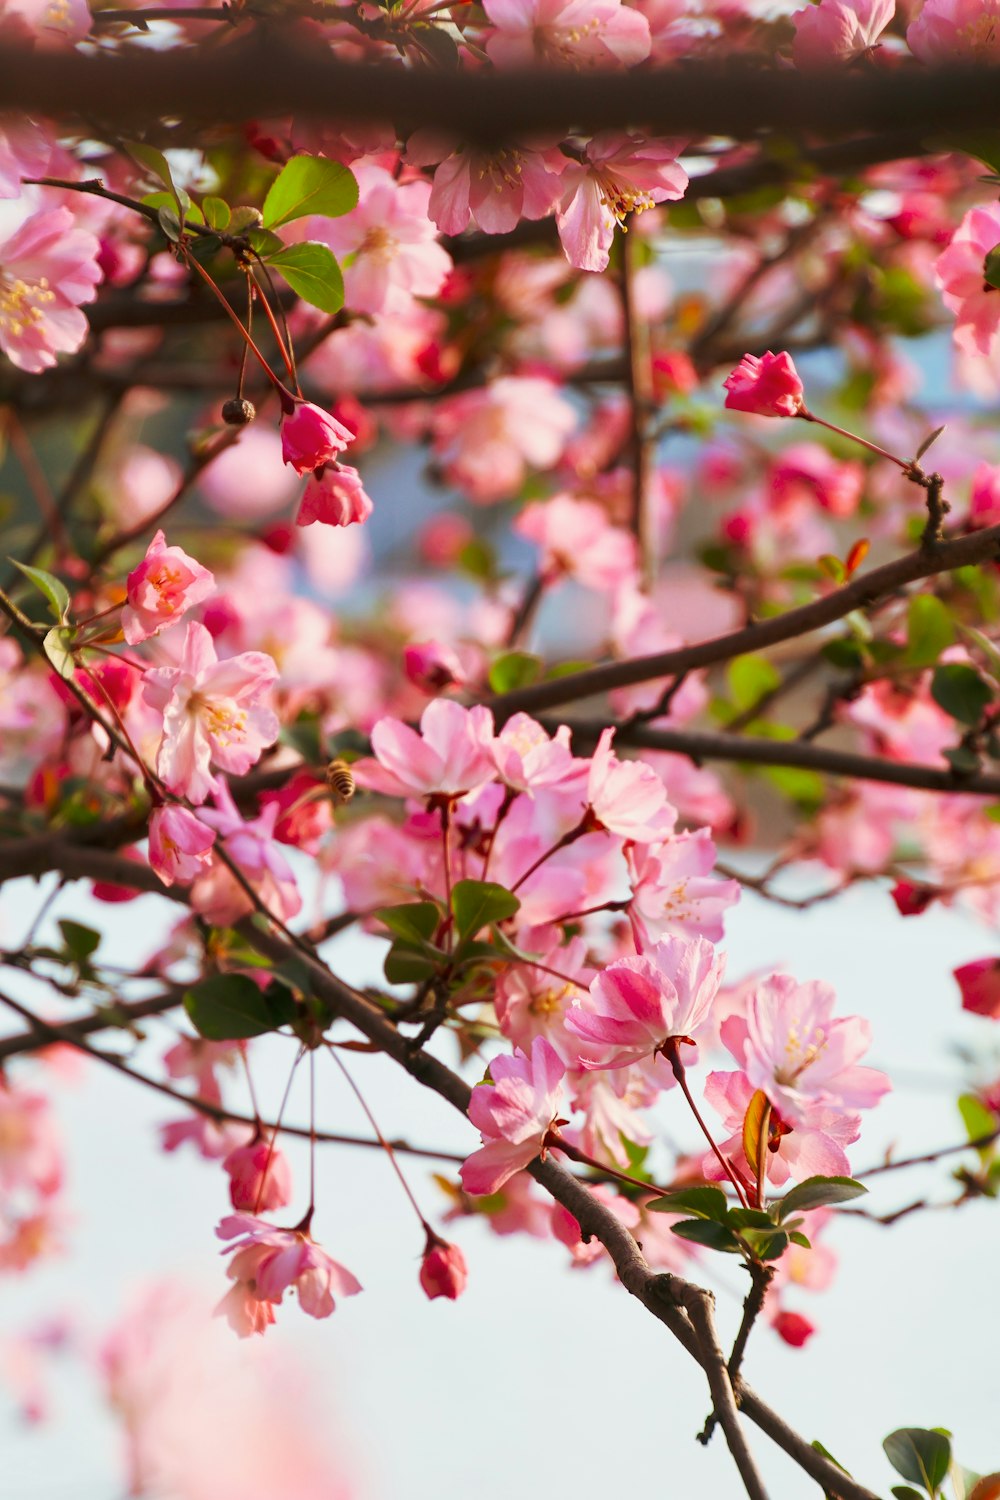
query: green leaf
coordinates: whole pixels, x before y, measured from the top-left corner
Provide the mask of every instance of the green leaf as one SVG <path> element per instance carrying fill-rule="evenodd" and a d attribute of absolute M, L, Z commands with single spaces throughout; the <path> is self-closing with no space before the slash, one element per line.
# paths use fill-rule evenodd
<path fill-rule="evenodd" d="M 822 648 L 823 657 L 837 667 L 849 670 L 857 669 L 864 664 L 864 651 L 860 644 L 852 638 L 840 638 L 827 642 Z"/>
<path fill-rule="evenodd" d="M 907 647 L 904 659 L 905 665 L 917 667 L 931 666 L 937 663 L 943 651 L 954 643 L 955 630 L 948 608 L 933 594 L 917 594 L 910 599 L 908 609 Z"/>
<path fill-rule="evenodd" d="M 993 700 L 993 692 L 990 686 L 973 667 L 960 663 L 947 663 L 937 667 L 934 672 L 931 685 L 931 694 L 935 702 L 947 713 L 960 722 L 970 726 L 978 726 L 984 712 Z"/>
<path fill-rule="evenodd" d="M 883 1448 L 890 1463 L 903 1478 L 920 1486 L 933 1496 L 947 1476 L 951 1458 L 951 1446 L 949 1438 L 942 1431 L 912 1428 L 894 1430 L 883 1442 Z"/>
<path fill-rule="evenodd" d="M 7 559 L 40 591 L 49 604 L 51 613 L 61 623 L 65 623 L 70 605 L 70 596 L 64 584 L 52 574 L 44 570 L 24 564 L 13 558 Z"/>
<path fill-rule="evenodd" d="M 254 226 L 244 231 L 246 239 L 250 245 L 262 258 L 268 259 L 286 247 L 280 237 L 269 230 L 259 226 Z M 236 233 L 235 227 L 231 225 L 230 232 Z"/>
<path fill-rule="evenodd" d="M 729 1207 L 725 1194 L 720 1188 L 712 1186 L 698 1186 L 671 1193 L 657 1199 L 648 1205 L 649 1211 L 693 1214 L 701 1219 L 724 1223 L 729 1212 Z"/>
<path fill-rule="evenodd" d="M 58 922 L 66 950 L 71 960 L 79 966 L 85 964 L 97 949 L 102 939 L 100 932 L 72 920 L 64 919 Z"/>
<path fill-rule="evenodd" d="M 310 305 L 330 314 L 338 312 L 344 303 L 344 290 L 342 274 L 335 258 L 327 246 L 315 241 L 307 241 L 285 247 L 267 258 L 268 265 L 277 270 L 296 294 Z"/>
<path fill-rule="evenodd" d="M 179 242 L 183 232 L 181 220 L 176 209 L 168 203 L 158 208 L 157 215 L 160 227 L 165 237 L 173 243 Z"/>
<path fill-rule="evenodd" d="M 740 1245 L 734 1234 L 723 1225 L 713 1221 L 701 1219 L 692 1219 L 670 1226 L 672 1232 L 684 1239 L 725 1253 L 740 1253 Z"/>
<path fill-rule="evenodd" d="M 393 935 L 411 943 L 430 943 L 441 921 L 442 911 L 435 902 L 425 901 L 382 908 L 374 913 L 375 917 L 385 925 Z"/>
<path fill-rule="evenodd" d="M 57 673 L 64 679 L 72 678 L 75 671 L 75 661 L 72 649 L 74 630 L 70 627 L 54 626 L 46 634 L 43 640 L 43 646 L 46 656 Z"/>
<path fill-rule="evenodd" d="M 138 142 L 124 141 L 124 145 L 128 153 L 146 169 L 147 173 L 164 185 L 176 199 L 177 192 L 169 163 L 163 153 L 153 146 Z"/>
<path fill-rule="evenodd" d="M 734 659 L 727 669 L 726 676 L 730 699 L 737 712 L 742 712 L 756 704 L 763 696 L 777 687 L 781 680 L 780 673 L 767 658 L 756 654 L 745 654 Z"/>
<path fill-rule="evenodd" d="M 865 1194 L 869 1191 L 863 1184 L 851 1178 L 842 1176 L 827 1177 L 813 1176 L 798 1184 L 772 1206 L 777 1209 L 779 1221 L 784 1221 L 790 1214 L 806 1212 L 816 1208 L 846 1202 Z"/>
<path fill-rule="evenodd" d="M 768 1228 L 750 1228 L 741 1231 L 742 1237 L 759 1259 L 764 1261 L 779 1259 L 789 1245 L 789 1235 L 783 1230 L 772 1225 Z"/>
<path fill-rule="evenodd" d="M 222 199 L 216 196 L 208 196 L 202 200 L 201 208 L 206 222 L 209 227 L 216 230 L 226 231 L 231 219 L 231 211 L 229 205 Z"/>
<path fill-rule="evenodd" d="M 789 1240 L 793 1243 L 805 1249 L 812 1249 L 811 1242 L 802 1232 L 792 1230 L 789 1234 Z"/>
<path fill-rule="evenodd" d="M 979 1098 L 970 1094 L 965 1094 L 958 1099 L 957 1106 L 970 1141 L 975 1140 L 988 1135 L 996 1129 L 998 1124 L 997 1116 L 985 1106 Z"/>
<path fill-rule="evenodd" d="M 994 288 L 1000 288 L 1000 246 L 996 246 L 985 256 L 983 271 L 983 279 L 990 286 Z"/>
<path fill-rule="evenodd" d="M 457 934 L 461 938 L 473 936 L 489 924 L 502 921 L 514 915 L 520 908 L 520 900 L 504 887 L 496 883 L 471 880 L 460 880 L 453 888 L 451 894 L 451 910 L 454 917 Z"/>
<path fill-rule="evenodd" d="M 496 693 L 504 693 L 532 684 L 539 679 L 543 666 L 542 659 L 534 654 L 514 650 L 498 658 L 491 666 L 489 672 L 489 687 Z"/>
<path fill-rule="evenodd" d="M 384 963 L 384 975 L 390 984 L 420 983 L 434 975 L 448 956 L 426 945 L 419 946 L 400 940 L 391 946 Z"/>
<path fill-rule="evenodd" d="M 338 217 L 351 211 L 358 203 L 358 188 L 353 174 L 341 164 L 324 158 L 301 155 L 292 158 L 282 169 L 268 191 L 263 207 L 264 227 L 273 228 L 308 215 Z"/>
<path fill-rule="evenodd" d="M 898 1500 L 923 1500 L 922 1493 L 908 1485 L 898 1485 L 892 1487 L 891 1494 Z"/>
<path fill-rule="evenodd" d="M 207 1039 L 220 1041 L 242 1039 L 273 1032 L 294 1018 L 296 1011 L 294 998 L 286 986 L 274 981 L 264 990 L 248 976 L 237 974 L 224 974 L 203 980 L 188 991 L 183 998 L 184 1009 L 200 1035 Z"/>

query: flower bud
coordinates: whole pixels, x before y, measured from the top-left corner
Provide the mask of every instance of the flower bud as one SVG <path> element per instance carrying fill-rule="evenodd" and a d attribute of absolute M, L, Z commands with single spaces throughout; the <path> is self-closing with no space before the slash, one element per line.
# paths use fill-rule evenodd
<path fill-rule="evenodd" d="M 460 1248 L 455 1244 L 444 1241 L 429 1230 L 419 1277 L 420 1285 L 430 1300 L 440 1297 L 456 1300 L 466 1288 L 468 1273 L 465 1258 Z"/>
<path fill-rule="evenodd" d="M 256 418 L 256 409 L 252 402 L 243 398 L 232 397 L 223 404 L 221 415 L 223 420 L 227 425 L 238 426 L 246 426 Z"/>

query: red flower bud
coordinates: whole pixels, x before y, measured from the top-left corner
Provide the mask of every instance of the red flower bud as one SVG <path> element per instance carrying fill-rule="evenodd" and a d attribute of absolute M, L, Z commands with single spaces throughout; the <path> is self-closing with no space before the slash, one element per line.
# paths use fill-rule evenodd
<path fill-rule="evenodd" d="M 459 1246 L 444 1241 L 429 1231 L 419 1277 L 420 1285 L 430 1300 L 443 1296 L 455 1301 L 465 1289 L 468 1273 L 464 1256 Z"/>

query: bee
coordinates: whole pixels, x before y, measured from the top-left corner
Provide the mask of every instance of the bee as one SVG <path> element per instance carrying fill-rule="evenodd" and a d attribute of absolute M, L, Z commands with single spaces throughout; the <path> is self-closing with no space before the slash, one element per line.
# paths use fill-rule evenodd
<path fill-rule="evenodd" d="M 336 802 L 345 803 L 350 801 L 355 794 L 356 784 L 348 763 L 341 759 L 334 759 L 327 766 L 325 772 L 325 780 Z"/>

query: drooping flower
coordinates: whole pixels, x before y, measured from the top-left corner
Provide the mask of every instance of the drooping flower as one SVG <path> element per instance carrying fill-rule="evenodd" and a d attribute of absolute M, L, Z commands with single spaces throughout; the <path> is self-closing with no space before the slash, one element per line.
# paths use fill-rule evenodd
<path fill-rule="evenodd" d="M 810 5 L 792 15 L 795 32 L 792 48 L 794 63 L 801 68 L 832 66 L 862 56 L 878 44 L 878 38 L 892 19 L 895 9 L 895 0 L 820 0 L 819 5 Z"/>
<path fill-rule="evenodd" d="M 215 831 L 204 824 L 195 814 L 185 807 L 171 803 L 154 809 L 150 816 L 149 833 L 149 856 L 151 865 L 165 885 L 190 883 L 208 867 L 211 861 L 211 849 L 216 837 Z"/>
<path fill-rule="evenodd" d="M 233 1206 L 236 1210 L 252 1214 L 274 1211 L 291 1203 L 292 1191 L 291 1169 L 283 1152 L 272 1142 L 260 1137 L 231 1150 L 222 1163 L 223 1169 L 230 1177 L 230 1195 Z"/>
<path fill-rule="evenodd" d="M 551 1045 L 541 1036 L 533 1041 L 530 1058 L 517 1051 L 512 1057 L 502 1055 L 491 1061 L 492 1084 L 479 1084 L 473 1091 L 468 1115 L 481 1134 L 485 1144 L 461 1165 L 460 1175 L 464 1189 L 472 1195 L 494 1194 L 513 1175 L 544 1153 L 551 1133 L 562 1122 L 558 1118 L 564 1065 Z"/>
<path fill-rule="evenodd" d="M 293 1287 L 304 1312 L 318 1319 L 327 1318 L 335 1309 L 335 1297 L 353 1296 L 363 1289 L 351 1272 L 334 1260 L 302 1229 L 282 1229 L 248 1213 L 237 1213 L 223 1218 L 216 1230 L 217 1237 L 234 1242 L 223 1252 L 233 1254 L 226 1273 L 236 1283 L 219 1307 L 240 1337 L 262 1331 L 274 1321 L 273 1306 L 281 1304 L 285 1291 Z"/>
<path fill-rule="evenodd" d="M 963 1009 L 976 1014 L 1000 1020 L 1000 959 L 987 958 L 965 964 L 955 969 L 953 974 L 961 989 Z"/>
<path fill-rule="evenodd" d="M 608 727 L 603 731 L 591 761 L 587 791 L 587 802 L 594 819 L 607 830 L 625 839 L 646 843 L 668 836 L 672 831 L 676 818 L 675 810 L 668 801 L 663 783 L 650 766 L 636 761 L 619 761 L 611 748 L 614 730 Z"/>
<path fill-rule="evenodd" d="M 560 240 L 570 263 L 581 270 L 605 271 L 616 227 L 632 213 L 642 212 L 658 203 L 682 198 L 690 179 L 677 161 L 678 147 L 668 142 L 656 142 L 618 132 L 601 132 L 588 142 L 582 162 L 569 162 L 562 176 L 562 195 L 556 217 Z"/>
<path fill-rule="evenodd" d="M 320 472 L 312 474 L 305 488 L 295 520 L 297 526 L 304 527 L 316 522 L 332 526 L 342 527 L 366 521 L 373 511 L 373 503 L 364 488 L 360 474 L 352 466 L 337 464 L 325 464 Z"/>
<path fill-rule="evenodd" d="M 76 227 L 73 215 L 66 207 L 33 213 L 0 246 L 0 348 L 17 367 L 33 374 L 55 365 L 57 353 L 74 353 L 83 345 L 89 327 L 79 305 L 93 301 L 102 275 L 98 262 L 99 240 L 87 230 Z"/>
<path fill-rule="evenodd" d="M 215 589 L 214 575 L 177 546 L 167 546 L 163 530 L 157 530 L 142 562 L 127 577 L 127 602 L 122 611 L 122 629 L 127 644 L 136 645 L 177 621 L 187 610 L 206 599 Z"/>
<path fill-rule="evenodd" d="M 493 736 L 493 716 L 482 704 L 468 709 L 447 699 L 435 699 L 427 705 L 421 717 L 419 734 L 401 721 L 388 717 L 378 720 L 370 736 L 375 758 L 358 761 L 353 768 L 357 783 L 392 796 L 461 796 L 495 779 L 496 772 L 490 749 Z"/>
<path fill-rule="evenodd" d="M 761 358 L 747 353 L 723 383 L 727 392 L 725 407 L 764 416 L 794 417 L 803 409 L 804 389 L 791 357 L 786 351 L 776 355 L 768 350 Z"/>
<path fill-rule="evenodd" d="M 420 1286 L 430 1300 L 441 1297 L 456 1301 L 465 1289 L 468 1278 L 468 1268 L 461 1248 L 456 1244 L 445 1241 L 429 1230 L 419 1275 Z"/>
<path fill-rule="evenodd" d="M 338 453 L 342 452 L 354 440 L 354 434 L 330 413 L 308 401 L 300 401 L 295 404 L 294 410 L 283 417 L 281 425 L 282 455 L 284 463 L 291 466 L 301 476 L 334 462 Z"/>
<path fill-rule="evenodd" d="M 912 52 L 924 62 L 931 63 L 937 61 L 1000 62 L 1000 0 L 924 0 L 922 7 L 907 29 L 907 42 Z"/>
<path fill-rule="evenodd" d="M 485 0 L 486 14 L 497 30 L 486 41 L 486 51 L 497 66 L 527 66 L 543 63 L 581 67 L 622 65 L 631 67 L 645 60 L 651 49 L 650 26 L 645 16 L 618 0 Z"/>
<path fill-rule="evenodd" d="M 142 690 L 146 703 L 163 713 L 163 736 L 157 756 L 156 771 L 170 790 L 197 804 L 204 801 L 212 788 L 211 763 L 232 774 L 243 775 L 278 735 L 280 724 L 274 712 L 260 701 L 278 678 L 278 670 L 271 656 L 250 651 L 219 662 L 210 632 L 198 622 L 188 623 L 183 652 L 179 666 L 150 669 L 144 676 Z"/>
<path fill-rule="evenodd" d="M 566 1029 L 587 1044 L 587 1051 L 579 1063 L 585 1070 L 623 1067 L 658 1053 L 669 1039 L 693 1041 L 707 1020 L 724 973 L 725 960 L 706 939 L 669 937 L 642 955 L 616 960 L 594 979 L 586 996 L 574 1003 L 566 1018 Z"/>
<path fill-rule="evenodd" d="M 1000 244 L 1000 203 L 993 202 L 972 208 L 963 218 L 950 243 L 935 262 L 935 278 L 946 306 L 957 315 L 953 334 L 956 346 L 963 354 L 993 357 L 997 351 L 1000 331 L 1000 290 L 984 281 L 984 263 L 986 256 Z M 1000 13 L 996 23 L 1000 34 Z"/>

